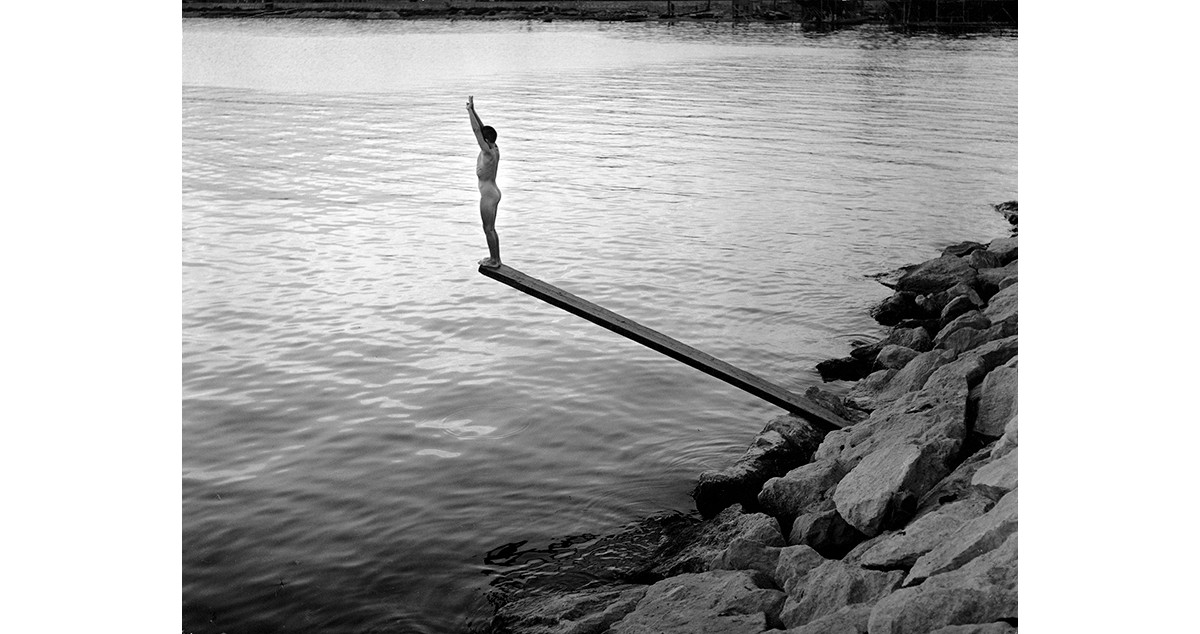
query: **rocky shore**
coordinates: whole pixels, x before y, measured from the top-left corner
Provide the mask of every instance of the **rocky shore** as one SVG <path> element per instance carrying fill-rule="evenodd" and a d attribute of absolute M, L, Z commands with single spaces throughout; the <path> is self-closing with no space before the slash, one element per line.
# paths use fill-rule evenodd
<path fill-rule="evenodd" d="M 857 346 L 848 357 L 820 364 L 823 377 L 858 382 L 842 396 L 814 387 L 807 393 L 854 424 L 826 435 L 796 416 L 784 415 L 769 422 L 735 465 L 701 474 L 692 495 L 702 519 L 679 515 L 650 518 L 578 551 L 561 564 L 549 555 L 535 572 L 527 566 L 500 575 L 489 598 L 496 612 L 483 632 L 523 634 L 748 633 L 991 634 L 1017 630 L 1017 293 L 1017 240 L 1014 236 L 947 246 L 939 257 L 875 277 L 895 292 L 871 311 L 890 332 L 878 342 Z M 1015 225 L 1016 203 L 1006 203 L 1001 211 Z"/>

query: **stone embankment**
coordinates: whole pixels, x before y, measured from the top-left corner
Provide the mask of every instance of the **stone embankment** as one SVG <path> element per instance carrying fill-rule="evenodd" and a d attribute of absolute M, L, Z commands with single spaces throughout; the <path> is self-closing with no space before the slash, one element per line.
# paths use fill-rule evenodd
<path fill-rule="evenodd" d="M 796 416 L 782 416 L 769 422 L 740 460 L 726 469 L 702 473 L 693 494 L 703 520 L 678 516 L 646 522 L 604 546 L 641 539 L 640 555 L 582 572 L 588 582 L 543 593 L 529 587 L 496 592 L 491 632 L 584 634 L 745 633 L 991 634 L 1017 630 L 1017 237 L 982 243 L 968 242 L 947 247 L 940 257 L 878 277 L 896 292 L 872 311 L 877 320 L 892 329 L 880 342 L 858 347 L 848 358 L 822 367 L 825 375 L 862 379 L 840 397 L 815 387 L 808 392 L 855 424 L 824 435 Z"/>

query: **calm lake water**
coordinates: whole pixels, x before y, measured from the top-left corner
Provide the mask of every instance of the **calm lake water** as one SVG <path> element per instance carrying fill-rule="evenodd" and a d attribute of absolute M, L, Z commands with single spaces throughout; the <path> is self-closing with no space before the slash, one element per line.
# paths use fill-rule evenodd
<path fill-rule="evenodd" d="M 694 510 L 688 493 L 701 470 L 729 465 L 778 409 L 718 381 L 478 274 L 474 263 L 485 255 L 474 172 L 477 149 L 463 104 L 473 94 L 483 122 L 499 129 L 501 202 L 498 225 L 505 262 L 798 392 L 821 383 L 813 365 L 848 351 L 850 340 L 881 335 L 866 309 L 889 292 L 863 275 L 930 258 L 947 243 L 1005 236 L 1008 228 L 988 205 L 1017 197 L 1017 41 L 1016 34 L 903 36 L 872 27 L 817 35 L 789 25 L 438 21 L 183 20 L 183 627 L 194 632 L 456 632 L 491 615 L 483 595 L 495 573 L 484 554 L 506 543 L 542 548 L 565 537 L 610 532 L 646 514 Z"/>

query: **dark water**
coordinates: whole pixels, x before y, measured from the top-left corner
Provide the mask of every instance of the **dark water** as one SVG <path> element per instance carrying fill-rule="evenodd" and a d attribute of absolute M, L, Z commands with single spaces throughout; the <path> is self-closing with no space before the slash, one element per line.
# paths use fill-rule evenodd
<path fill-rule="evenodd" d="M 341 631 L 453 632 L 490 614 L 483 597 L 494 570 L 483 558 L 503 544 L 548 545 L 564 537 L 609 532 L 645 514 L 693 510 L 687 494 L 698 472 L 731 463 L 776 410 L 753 397 L 477 274 L 474 262 L 487 254 L 478 222 L 474 142 L 463 105 L 472 93 L 484 122 L 499 129 L 501 205 L 498 226 L 507 263 L 797 391 L 821 383 L 812 366 L 847 351 L 850 339 L 881 334 L 865 310 L 888 292 L 862 275 L 927 258 L 952 241 L 1001 237 L 1008 229 L 988 205 L 1016 197 L 1017 39 L 1009 33 L 969 37 L 901 36 L 870 28 L 814 36 L 786 26 L 482 22 L 392 22 L 183 20 L 183 249 L 183 626 L 197 632 Z"/>

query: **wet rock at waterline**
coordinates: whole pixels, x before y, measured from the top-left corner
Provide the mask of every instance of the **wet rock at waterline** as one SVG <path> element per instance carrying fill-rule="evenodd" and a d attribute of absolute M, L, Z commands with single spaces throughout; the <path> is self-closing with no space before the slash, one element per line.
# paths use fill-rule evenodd
<path fill-rule="evenodd" d="M 792 468 L 807 462 L 825 435 L 798 416 L 788 415 L 775 418 L 761 431 L 745 454 L 733 465 L 724 469 L 707 471 L 700 475 L 692 495 L 702 516 L 711 517 L 732 504 L 754 505 L 764 482 L 771 478 L 784 475 Z"/>

